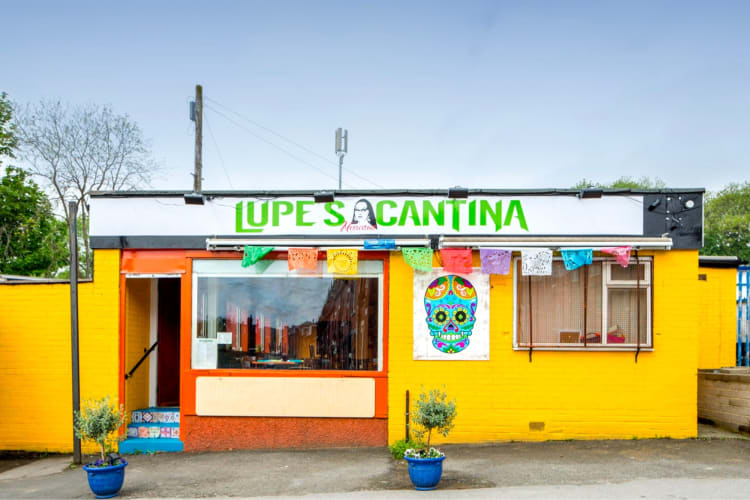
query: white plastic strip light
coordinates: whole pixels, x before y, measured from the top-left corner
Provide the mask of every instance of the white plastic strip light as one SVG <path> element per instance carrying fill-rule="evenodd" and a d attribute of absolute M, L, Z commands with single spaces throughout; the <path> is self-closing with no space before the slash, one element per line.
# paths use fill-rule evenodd
<path fill-rule="evenodd" d="M 228 239 L 208 238 L 206 241 L 206 248 L 210 251 L 241 251 L 246 245 L 259 246 L 273 246 L 275 250 L 283 251 L 291 247 L 340 248 L 351 248 L 364 249 L 364 244 L 365 238 L 343 238 L 339 239 L 333 238 L 298 238 L 294 239 L 280 238 L 276 238 Z M 394 240 L 396 247 L 428 247 L 430 244 L 430 240 L 426 238 L 403 238 Z M 377 240 L 374 238 L 367 238 L 367 240 Z"/>
<path fill-rule="evenodd" d="M 650 237 L 599 237 L 593 238 L 587 237 L 463 237 L 443 237 L 439 245 L 444 248 L 459 247 L 506 248 L 528 248 L 532 247 L 555 248 L 588 248 L 595 249 L 623 246 L 628 246 L 638 249 L 670 250 L 672 246 L 672 238 Z"/>

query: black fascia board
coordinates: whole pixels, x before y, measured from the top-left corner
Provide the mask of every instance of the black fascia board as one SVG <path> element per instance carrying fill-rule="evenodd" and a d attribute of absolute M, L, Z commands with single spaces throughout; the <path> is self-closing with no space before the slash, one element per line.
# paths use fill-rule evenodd
<path fill-rule="evenodd" d="M 699 267 L 708 268 L 738 268 L 741 264 L 739 257 L 735 256 L 699 256 Z"/>

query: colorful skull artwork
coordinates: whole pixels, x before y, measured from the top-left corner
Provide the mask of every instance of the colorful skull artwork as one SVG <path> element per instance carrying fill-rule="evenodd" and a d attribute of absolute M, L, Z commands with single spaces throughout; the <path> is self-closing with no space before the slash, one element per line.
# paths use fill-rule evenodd
<path fill-rule="evenodd" d="M 468 347 L 473 328 L 476 322 L 477 296 L 476 289 L 467 279 L 454 275 L 446 275 L 436 279 L 428 286 L 425 294 L 424 303 L 427 316 L 426 321 L 429 328 L 433 346 L 441 352 L 451 354 L 460 352 Z"/>

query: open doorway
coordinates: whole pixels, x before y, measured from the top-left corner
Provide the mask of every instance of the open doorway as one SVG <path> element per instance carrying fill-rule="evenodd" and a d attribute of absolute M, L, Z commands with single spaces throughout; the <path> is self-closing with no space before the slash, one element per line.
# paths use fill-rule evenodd
<path fill-rule="evenodd" d="M 125 403 L 128 411 L 152 407 L 179 406 L 180 342 L 180 308 L 181 278 L 177 275 L 131 275 L 126 278 L 125 329 Z"/>
<path fill-rule="evenodd" d="M 159 278 L 157 288 L 158 297 L 157 304 L 157 338 L 158 342 L 156 378 L 156 406 L 179 406 L 180 345 L 180 278 Z"/>
<path fill-rule="evenodd" d="M 180 322 L 181 278 L 179 274 L 148 274 L 131 273 L 126 275 L 124 290 L 124 306 L 122 310 L 124 326 L 124 366 L 124 404 L 127 417 L 127 438 L 119 442 L 118 448 L 120 453 L 128 453 L 158 451 L 182 451 L 183 447 L 180 437 L 179 409 L 180 365 Z"/>

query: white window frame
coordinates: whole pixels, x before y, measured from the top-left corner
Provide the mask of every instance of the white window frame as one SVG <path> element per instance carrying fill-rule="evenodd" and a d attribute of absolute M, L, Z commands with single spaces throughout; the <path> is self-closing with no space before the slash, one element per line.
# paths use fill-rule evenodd
<path fill-rule="evenodd" d="M 604 282 L 602 288 L 602 345 L 610 346 L 615 345 L 605 343 L 606 337 L 608 310 L 608 299 L 607 294 L 610 289 L 630 289 L 635 290 L 638 286 L 638 280 L 616 280 L 612 279 L 612 266 L 620 266 L 616 261 L 604 260 L 603 269 Z M 652 302 L 653 292 L 651 286 L 651 279 L 652 259 L 644 257 L 638 260 L 639 265 L 644 265 L 644 278 L 640 283 L 640 287 L 646 290 L 646 333 L 645 340 L 640 344 L 641 346 L 652 347 Z M 616 344 L 622 348 L 630 348 L 637 347 L 638 343 L 632 343 L 628 344 Z M 630 259 L 629 265 L 636 265 L 636 259 Z"/>
<path fill-rule="evenodd" d="M 533 350 L 578 351 L 590 351 L 594 350 L 603 351 L 635 351 L 638 347 L 637 343 L 616 344 L 607 342 L 608 308 L 608 299 L 607 294 L 610 289 L 637 289 L 637 280 L 612 280 L 612 266 L 620 265 L 612 258 L 596 257 L 592 261 L 602 263 L 602 322 L 600 330 L 602 337 L 601 343 L 578 344 L 558 343 L 532 343 Z M 653 298 L 652 273 L 653 257 L 642 257 L 638 259 L 638 263 L 644 266 L 644 278 L 640 283 L 641 289 L 645 289 L 647 294 L 646 315 L 646 329 L 644 339 L 640 344 L 640 349 L 647 351 L 653 350 L 652 302 Z M 512 261 L 513 269 L 513 350 L 528 350 L 531 346 L 520 343 L 518 323 L 518 280 L 523 277 L 516 271 L 521 257 L 514 257 Z M 631 257 L 629 265 L 636 265 L 636 259 Z M 562 261 L 562 257 L 554 257 L 553 261 Z"/>

